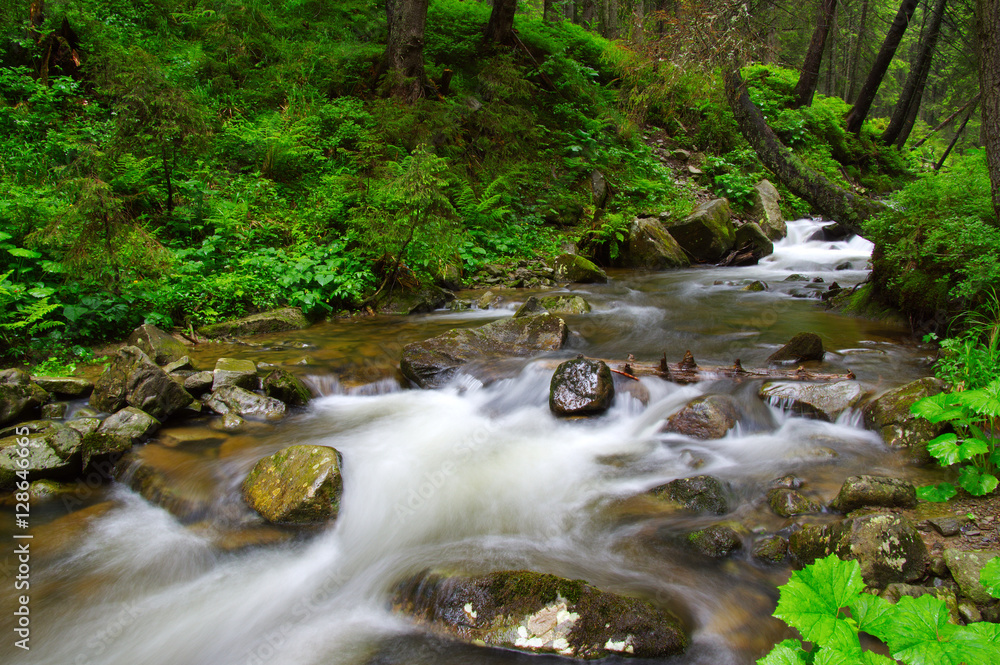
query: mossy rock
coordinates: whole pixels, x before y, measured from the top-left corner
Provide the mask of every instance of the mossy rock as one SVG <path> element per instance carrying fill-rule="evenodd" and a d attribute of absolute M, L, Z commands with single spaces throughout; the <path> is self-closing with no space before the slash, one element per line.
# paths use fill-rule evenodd
<path fill-rule="evenodd" d="M 554 265 L 554 275 L 556 280 L 577 283 L 606 283 L 608 278 L 605 272 L 589 260 L 581 256 L 573 254 L 564 254 L 556 258 Z"/>
<path fill-rule="evenodd" d="M 692 548 L 699 553 L 710 558 L 717 559 L 724 558 L 742 549 L 743 541 L 740 532 L 732 526 L 724 524 L 720 524 L 707 527 L 688 534 L 687 541 Z"/>
<path fill-rule="evenodd" d="M 784 488 L 772 488 L 767 493 L 767 502 L 773 513 L 779 516 L 783 517 L 822 512 L 822 507 L 797 490 Z"/>
<path fill-rule="evenodd" d="M 762 384 L 758 394 L 764 400 L 774 406 L 789 410 L 795 414 L 830 422 L 834 421 L 844 412 L 858 405 L 864 395 L 861 385 L 854 381 L 841 381 L 833 383 L 817 383 L 769 381 Z"/>
<path fill-rule="evenodd" d="M 779 206 L 780 196 L 778 191 L 770 181 L 764 179 L 755 185 L 754 201 L 752 214 L 761 228 L 770 240 L 778 240 L 787 236 L 787 226 Z"/>
<path fill-rule="evenodd" d="M 813 333 L 798 333 L 787 343 L 767 359 L 767 364 L 788 364 L 814 360 L 822 360 L 825 353 L 821 338 Z"/>
<path fill-rule="evenodd" d="M 113 413 L 128 405 L 137 408 L 162 421 L 175 412 L 191 403 L 194 398 L 137 347 L 125 346 L 120 349 L 98 379 L 90 399 L 91 406 L 98 410 Z"/>
<path fill-rule="evenodd" d="M 204 326 L 198 329 L 199 334 L 211 338 L 230 336 L 245 336 L 303 329 L 309 327 L 309 322 L 299 308 L 289 307 L 251 315 L 240 319 Z"/>
<path fill-rule="evenodd" d="M 925 397 L 943 392 L 948 389 L 948 384 L 937 378 L 925 377 L 888 391 L 873 400 L 865 407 L 863 414 L 866 427 L 879 433 L 888 446 L 895 448 L 906 447 L 919 447 L 945 431 L 947 427 L 946 423 L 934 424 L 911 413 L 910 408 L 915 402 Z"/>
<path fill-rule="evenodd" d="M 257 462 L 242 485 L 242 494 L 245 502 L 268 521 L 277 524 L 317 524 L 337 518 L 343 488 L 340 453 L 331 447 L 300 445 L 286 448 Z"/>
<path fill-rule="evenodd" d="M 94 388 L 94 383 L 87 379 L 76 377 L 49 377 L 33 376 L 32 381 L 47 392 L 64 398 L 78 398 L 85 397 L 91 394 Z"/>
<path fill-rule="evenodd" d="M 631 224 L 626 246 L 615 264 L 622 267 L 655 270 L 660 270 L 689 267 L 691 261 L 678 242 L 656 218 L 638 218 Z"/>
<path fill-rule="evenodd" d="M 732 211 L 727 199 L 717 199 L 699 204 L 687 218 L 667 224 L 667 230 L 685 252 L 698 261 L 709 262 L 721 260 L 735 245 L 736 237 L 735 228 L 732 222 Z"/>
<path fill-rule="evenodd" d="M 753 222 L 749 222 L 736 229 L 736 239 L 735 246 L 738 248 L 751 248 L 753 257 L 758 260 L 772 254 L 774 250 L 772 241 L 759 225 Z"/>
<path fill-rule="evenodd" d="M 253 361 L 234 358 L 218 358 L 213 373 L 213 380 L 212 387 L 213 391 L 225 386 L 236 386 L 249 390 L 256 390 L 259 386 L 259 379 L 256 366 Z"/>
<path fill-rule="evenodd" d="M 286 370 L 276 369 L 267 374 L 262 383 L 262 388 L 266 396 L 279 400 L 290 406 L 297 407 L 306 406 L 312 397 L 311 393 L 302 381 Z"/>
<path fill-rule="evenodd" d="M 10 369 L 0 372 L 0 426 L 37 417 L 39 413 L 40 406 L 50 399 L 49 393 L 33 382 L 27 373 L 19 369 Z"/>
<path fill-rule="evenodd" d="M 48 478 L 62 479 L 70 477 L 80 470 L 80 452 L 82 437 L 78 432 L 64 424 L 46 420 L 23 422 L 0 431 L 0 489 L 13 489 L 18 479 L 17 472 L 22 470 L 27 472 L 29 480 Z M 20 443 L 26 437 L 28 441 L 27 449 L 28 455 L 23 458 L 18 454 L 21 448 Z M 27 460 L 25 467 L 18 463 L 22 458 Z"/>
<path fill-rule="evenodd" d="M 722 438 L 738 421 L 738 408 L 733 398 L 727 395 L 709 395 L 694 399 L 675 414 L 669 417 L 661 428 L 661 432 L 677 433 L 696 438 L 705 440 Z"/>
<path fill-rule="evenodd" d="M 423 388 L 435 388 L 446 384 L 462 366 L 474 361 L 514 357 L 527 357 L 540 352 L 559 350 L 565 343 L 568 333 L 565 323 L 561 318 L 548 314 L 499 320 L 473 329 L 454 329 L 430 339 L 405 345 L 399 367 L 406 378 Z"/>
<path fill-rule="evenodd" d="M 964 596 L 979 604 L 992 604 L 996 600 L 986 589 L 982 584 L 980 578 L 983 567 L 991 560 L 1000 555 L 1000 550 L 979 550 L 965 551 L 949 548 L 944 550 L 944 557 L 949 571 Z"/>
<path fill-rule="evenodd" d="M 618 657 L 661 658 L 684 653 L 688 640 L 681 622 L 671 613 L 644 600 L 603 591 L 581 580 L 571 580 L 529 571 L 502 571 L 484 575 L 468 576 L 434 573 L 418 576 L 401 584 L 393 600 L 394 608 L 431 624 L 456 638 L 470 643 L 540 654 L 550 653 L 581 660 Z"/>
<path fill-rule="evenodd" d="M 746 292 L 765 292 L 769 290 L 767 284 L 759 280 L 755 280 L 750 283 L 745 285 L 739 290 Z"/>
<path fill-rule="evenodd" d="M 262 418 L 268 420 L 277 420 L 283 418 L 286 412 L 286 404 L 274 398 L 259 395 L 237 386 L 228 385 L 215 390 L 205 402 L 206 406 L 220 415 L 234 414 L 242 418 Z"/>
<path fill-rule="evenodd" d="M 435 286 L 425 286 L 415 290 L 403 289 L 397 289 L 391 294 L 390 298 L 379 305 L 379 312 L 384 314 L 399 315 L 407 315 L 431 312 L 444 307 L 455 298 L 454 292 Z"/>
<path fill-rule="evenodd" d="M 175 361 L 185 356 L 187 350 L 185 345 L 167 333 L 152 324 L 144 324 L 132 332 L 127 343 L 140 349 L 158 365 L 164 365 Z"/>
<path fill-rule="evenodd" d="M 841 488 L 837 496 L 830 504 L 830 508 L 845 513 L 867 506 L 891 508 L 914 508 L 917 504 L 916 490 L 913 484 L 903 480 L 889 477 L 866 475 L 860 475 L 848 478 Z"/>
<path fill-rule="evenodd" d="M 656 498 L 675 504 L 692 511 L 717 514 L 721 515 L 727 513 L 729 509 L 725 488 L 722 482 L 713 476 L 707 475 L 701 475 L 692 477 L 677 479 L 649 490 L 649 494 Z"/>
<path fill-rule="evenodd" d="M 788 552 L 788 541 L 780 535 L 775 534 L 760 539 L 755 542 L 751 550 L 751 555 L 754 559 L 763 563 L 772 564 L 778 564 L 786 559 Z"/>
<path fill-rule="evenodd" d="M 92 459 L 122 453 L 151 436 L 160 426 L 160 422 L 152 416 L 139 409 L 129 406 L 118 411 L 104 420 L 95 432 L 84 435 L 82 448 L 83 465 L 87 466 Z"/>
<path fill-rule="evenodd" d="M 613 377 L 610 368 L 602 361 L 589 360 L 584 358 L 578 358 L 561 363 L 555 371 L 550 382 L 549 403 L 550 410 L 557 416 L 597 415 L 604 412 L 611 406 L 615 394 Z"/>

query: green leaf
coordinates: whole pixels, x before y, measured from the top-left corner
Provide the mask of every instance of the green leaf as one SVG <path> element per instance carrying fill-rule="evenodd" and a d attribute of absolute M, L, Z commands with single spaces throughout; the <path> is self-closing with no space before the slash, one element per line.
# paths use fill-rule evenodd
<path fill-rule="evenodd" d="M 90 311 L 89 308 L 77 305 L 68 305 L 63 308 L 63 316 L 71 323 L 73 323 L 83 315 Z"/>
<path fill-rule="evenodd" d="M 959 455 L 963 461 L 971 459 L 977 455 L 988 453 L 990 449 L 989 445 L 985 440 L 977 438 L 967 438 L 959 447 Z"/>
<path fill-rule="evenodd" d="M 980 582 L 989 593 L 996 598 L 1000 598 L 1000 557 L 993 557 L 982 569 L 980 573 Z M 996 626 L 1000 629 L 1000 625 Z"/>
<path fill-rule="evenodd" d="M 8 251 L 11 255 L 21 258 L 39 258 L 43 255 L 39 252 L 22 248 L 15 247 L 13 248 L 9 248 Z"/>
<path fill-rule="evenodd" d="M 12 235 L 2 231 L 0 231 L 0 242 L 10 239 L 13 237 Z"/>
<path fill-rule="evenodd" d="M 975 466 L 967 465 L 960 470 L 958 481 L 960 486 L 974 496 L 983 496 L 993 491 L 998 486 L 998 480 L 994 475 L 982 471 Z"/>
<path fill-rule="evenodd" d="M 928 451 L 931 455 L 945 466 L 955 464 L 961 461 L 957 435 L 953 433 L 945 433 L 933 439 L 927 443 L 927 447 Z"/>
<path fill-rule="evenodd" d="M 878 596 L 862 593 L 850 606 L 852 616 L 857 623 L 858 629 L 880 639 L 884 639 L 883 637 L 889 629 L 892 621 L 895 608 L 890 602 Z"/>
<path fill-rule="evenodd" d="M 26 292 L 30 295 L 36 298 L 46 298 L 56 293 L 56 289 L 49 287 L 38 287 L 36 288 L 30 289 Z"/>
<path fill-rule="evenodd" d="M 887 624 L 884 639 L 894 657 L 903 660 L 910 665 L 957 665 L 964 661 L 964 654 L 958 654 L 954 648 L 948 646 L 949 639 L 957 627 L 948 622 L 949 613 L 944 603 L 939 599 L 929 594 L 917 598 L 903 597 L 896 605 L 895 620 Z"/>
<path fill-rule="evenodd" d="M 1000 399 L 995 395 L 984 389 L 980 389 L 955 393 L 957 403 L 967 407 L 980 415 L 995 416 L 1000 415 Z"/>
<path fill-rule="evenodd" d="M 965 411 L 956 404 L 953 394 L 945 393 L 940 393 L 918 400 L 910 408 L 911 413 L 924 418 L 934 423 L 962 418 Z"/>
<path fill-rule="evenodd" d="M 800 631 L 804 639 L 825 647 L 832 647 L 853 654 L 860 654 L 860 647 L 856 629 L 840 616 L 840 609 L 848 606 L 857 599 L 864 585 L 857 561 L 841 561 L 834 554 L 815 562 L 803 570 L 793 573 L 788 583 L 782 587 L 779 601 L 774 615 Z"/>
<path fill-rule="evenodd" d="M 800 642 L 796 640 L 785 640 L 775 646 L 769 654 L 757 661 L 757 665 L 806 665 L 808 662 L 807 657 L 807 653 L 803 650 Z"/>
<path fill-rule="evenodd" d="M 948 500 L 957 494 L 957 489 L 950 483 L 945 482 L 934 486 L 924 486 L 917 488 L 917 495 L 920 499 L 932 502 L 943 502 Z"/>

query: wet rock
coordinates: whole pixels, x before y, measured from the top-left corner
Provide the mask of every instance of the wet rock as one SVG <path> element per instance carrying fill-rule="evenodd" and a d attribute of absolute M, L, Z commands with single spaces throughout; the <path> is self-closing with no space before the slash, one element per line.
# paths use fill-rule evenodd
<path fill-rule="evenodd" d="M 80 398 L 91 394 L 94 388 L 94 383 L 84 378 L 70 377 L 47 377 L 35 376 L 30 379 L 40 387 L 47 392 L 62 398 Z"/>
<path fill-rule="evenodd" d="M 312 524 L 337 519 L 343 487 L 339 452 L 330 447 L 301 445 L 288 447 L 257 462 L 242 485 L 243 500 L 272 524 Z"/>
<path fill-rule="evenodd" d="M 787 557 L 788 549 L 788 544 L 787 540 L 779 535 L 775 534 L 756 541 L 753 546 L 751 552 L 751 556 L 756 560 L 764 563 L 773 564 L 781 563 Z"/>
<path fill-rule="evenodd" d="M 138 348 L 146 354 L 156 365 L 162 365 L 173 362 L 186 355 L 186 346 L 164 331 L 151 324 L 144 324 L 132 332 L 128 339 L 128 344 Z"/>
<path fill-rule="evenodd" d="M 941 535 L 945 537 L 951 537 L 959 534 L 963 526 L 971 522 L 967 517 L 963 516 L 947 515 L 948 516 L 932 517 L 927 520 L 931 527 Z"/>
<path fill-rule="evenodd" d="M 158 420 L 162 420 L 190 403 L 193 398 L 141 350 L 133 346 L 125 346 L 119 350 L 97 381 L 90 399 L 90 405 L 101 411 L 115 412 L 127 405 L 140 409 Z"/>
<path fill-rule="evenodd" d="M 199 333 L 206 337 L 213 338 L 227 336 L 243 336 L 303 329 L 308 327 L 309 323 L 300 309 L 289 307 L 256 314 L 236 320 L 207 325 L 198 329 Z"/>
<path fill-rule="evenodd" d="M 256 365 L 250 360 L 230 358 L 218 358 L 213 373 L 212 391 L 225 386 L 236 386 L 250 390 L 256 390 L 259 386 L 259 380 Z"/>
<path fill-rule="evenodd" d="M 445 307 L 455 296 L 453 292 L 436 286 L 425 286 L 414 290 L 394 290 L 389 299 L 379 306 L 379 311 L 384 314 L 403 315 L 426 313 Z"/>
<path fill-rule="evenodd" d="M 759 396 L 770 404 L 789 410 L 797 414 L 830 422 L 834 421 L 843 413 L 859 403 L 864 393 L 859 383 L 852 381 L 843 381 L 832 383 L 776 382 L 764 382 L 759 391 Z"/>
<path fill-rule="evenodd" d="M 167 447 L 179 447 L 188 448 L 217 446 L 227 441 L 229 437 L 224 433 L 205 427 L 177 427 L 159 431 L 156 442 Z"/>
<path fill-rule="evenodd" d="M 758 260 L 773 253 L 773 242 L 757 223 L 749 222 L 736 229 L 735 242 L 735 247 L 742 248 L 747 248 L 751 251 L 753 258 Z"/>
<path fill-rule="evenodd" d="M 794 363 L 812 360 L 823 360 L 824 352 L 821 338 L 813 333 L 799 333 L 766 360 L 768 364 Z"/>
<path fill-rule="evenodd" d="M 722 438 L 738 421 L 738 411 L 735 401 L 729 395 L 709 395 L 694 399 L 674 415 L 670 416 L 661 428 L 661 432 L 677 433 L 705 440 Z"/>
<path fill-rule="evenodd" d="M 783 281 L 808 281 L 807 276 L 797 273 L 793 273 L 784 279 Z"/>
<path fill-rule="evenodd" d="M 65 402 L 56 402 L 43 405 L 41 409 L 41 418 L 46 420 L 61 419 L 66 415 L 69 405 Z"/>
<path fill-rule="evenodd" d="M 944 552 L 944 557 L 949 571 L 964 596 L 979 604 L 992 604 L 995 600 L 981 583 L 980 576 L 983 567 L 992 559 L 1000 554 L 1000 550 L 984 550 L 964 551 L 948 548 Z"/>
<path fill-rule="evenodd" d="M 735 229 L 733 225 L 731 208 L 727 199 L 717 199 L 701 204 L 685 219 L 667 224 L 667 230 L 685 252 L 698 261 L 707 262 L 717 261 L 725 256 L 735 246 Z"/>
<path fill-rule="evenodd" d="M 164 371 L 170 374 L 181 371 L 193 369 L 193 365 L 191 360 L 186 354 L 180 358 L 163 366 Z"/>
<path fill-rule="evenodd" d="M 483 310 L 490 309 L 494 309 L 501 305 L 502 299 L 493 292 L 488 290 L 476 301 L 477 307 Z"/>
<path fill-rule="evenodd" d="M 840 512 L 848 513 L 859 508 L 869 506 L 891 508 L 911 508 L 917 506 L 916 488 L 910 483 L 899 479 L 879 476 L 862 475 L 848 478 L 843 485 L 837 496 L 830 504 L 831 508 Z"/>
<path fill-rule="evenodd" d="M 764 292 L 768 291 L 767 284 L 761 281 L 756 280 L 742 287 L 741 291 L 750 292 Z"/>
<path fill-rule="evenodd" d="M 670 613 L 646 601 L 602 591 L 580 580 L 570 580 L 528 571 L 503 571 L 477 576 L 465 576 L 432 574 L 411 579 L 400 586 L 392 603 L 396 609 L 427 622 L 459 639 L 472 643 L 539 654 L 550 653 L 583 660 L 617 657 L 661 658 L 682 653 L 687 647 L 687 637 L 679 620 Z"/>
<path fill-rule="evenodd" d="M 564 320 L 553 315 L 539 315 L 499 320 L 478 328 L 468 329 L 454 329 L 431 339 L 406 345 L 403 351 L 400 368 L 404 376 L 422 388 L 435 388 L 446 384 L 460 367 L 472 361 L 512 357 L 525 357 L 541 352 L 558 350 L 565 344 L 568 333 Z"/>
<path fill-rule="evenodd" d="M 519 318 L 547 313 L 555 315 L 578 315 L 590 312 L 592 307 L 581 296 L 560 296 L 544 297 L 532 296 L 514 313 L 513 318 Z"/>
<path fill-rule="evenodd" d="M 104 420 L 95 432 L 84 435 L 82 448 L 84 468 L 88 465 L 91 459 L 124 452 L 151 436 L 160 426 L 160 421 L 139 409 L 129 406 L 118 411 Z"/>
<path fill-rule="evenodd" d="M 79 452 L 82 438 L 79 433 L 64 424 L 46 420 L 27 421 L 0 430 L 0 489 L 13 489 L 18 478 L 16 472 L 20 470 L 27 471 L 30 479 L 66 477 L 79 469 Z M 18 444 L 27 437 L 28 445 L 23 447 Z M 19 454 L 22 449 L 28 451 L 27 457 L 23 457 Z M 21 459 L 27 460 L 25 465 L 18 464 Z"/>
<path fill-rule="evenodd" d="M 558 416 L 594 415 L 605 412 L 612 404 L 614 397 L 614 381 L 609 367 L 604 362 L 579 358 L 561 363 L 555 371 L 550 383 L 549 405 L 552 412 Z"/>
<path fill-rule="evenodd" d="M 928 561 L 927 548 L 913 523 L 907 517 L 891 514 L 870 514 L 822 526 L 810 525 L 791 535 L 789 542 L 790 548 L 801 565 L 807 565 L 834 552 L 841 559 L 858 561 L 866 585 L 882 588 L 893 582 L 911 582 L 924 576 Z"/>
<path fill-rule="evenodd" d="M 627 268 L 659 270 L 688 267 L 691 261 L 676 240 L 656 218 L 636 218 L 630 227 L 627 243 L 616 265 Z"/>
<path fill-rule="evenodd" d="M 802 487 L 804 483 L 803 479 L 791 474 L 789 474 L 773 480 L 768 486 L 772 489 L 798 489 Z"/>
<path fill-rule="evenodd" d="M 765 179 L 756 184 L 752 215 L 769 239 L 778 240 L 787 236 L 787 227 L 779 206 L 780 196 L 777 190 L 771 182 Z"/>
<path fill-rule="evenodd" d="M 822 512 L 822 508 L 819 504 L 813 501 L 797 490 L 791 489 L 774 488 L 767 491 L 767 501 L 770 508 L 777 515 L 783 517 Z"/>
<path fill-rule="evenodd" d="M 898 583 L 891 583 L 878 595 L 894 604 L 904 597 L 919 598 L 926 595 L 932 596 L 944 602 L 949 612 L 949 621 L 954 624 L 959 624 L 960 618 L 958 601 L 954 590 L 946 587 L 920 586 Z"/>
<path fill-rule="evenodd" d="M 266 375 L 262 383 L 262 388 L 266 396 L 280 400 L 289 406 L 297 407 L 306 406 L 312 397 L 311 393 L 301 380 L 286 370 L 278 369 L 272 371 Z"/>
<path fill-rule="evenodd" d="M 729 509 L 725 489 L 721 481 L 711 475 L 702 475 L 686 478 L 677 479 L 652 489 L 648 492 L 656 498 L 679 505 L 688 510 L 718 514 L 725 514 Z"/>
<path fill-rule="evenodd" d="M 563 254 L 556 258 L 554 264 L 554 275 L 556 280 L 577 283 L 606 283 L 608 279 L 606 273 L 589 260 L 581 256 L 573 254 Z"/>
<path fill-rule="evenodd" d="M 49 393 L 31 381 L 30 376 L 24 371 L 17 369 L 10 369 L 0 372 L 0 426 L 38 416 L 40 406 L 49 400 Z"/>
<path fill-rule="evenodd" d="M 210 371 L 201 371 L 193 374 L 185 378 L 184 383 L 184 389 L 194 396 L 199 396 L 211 390 L 214 382 L 214 372 Z"/>
<path fill-rule="evenodd" d="M 909 407 L 920 399 L 945 391 L 948 385 L 939 379 L 931 377 L 926 377 L 886 392 L 868 404 L 863 412 L 866 427 L 879 433 L 888 446 L 895 448 L 904 447 L 922 447 L 928 441 L 945 431 L 946 423 L 933 424 L 912 414 Z"/>
<path fill-rule="evenodd" d="M 285 415 L 286 407 L 284 403 L 276 399 L 259 395 L 237 386 L 229 385 L 215 390 L 205 402 L 206 406 L 222 416 L 232 413 L 243 418 L 251 417 L 269 420 L 276 420 L 281 418 Z"/>
<path fill-rule="evenodd" d="M 101 423 L 101 419 L 94 417 L 79 417 L 67 422 L 66 425 L 80 433 L 82 436 L 97 431 Z"/>
<path fill-rule="evenodd" d="M 739 532 L 730 525 L 713 525 L 688 534 L 687 539 L 690 545 L 698 552 L 708 557 L 717 559 L 726 557 L 742 548 L 742 539 Z"/>

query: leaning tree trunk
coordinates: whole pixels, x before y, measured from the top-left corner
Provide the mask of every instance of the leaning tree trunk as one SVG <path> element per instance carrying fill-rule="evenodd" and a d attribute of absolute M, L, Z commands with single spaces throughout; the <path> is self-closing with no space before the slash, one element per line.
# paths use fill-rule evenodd
<path fill-rule="evenodd" d="M 786 147 L 780 141 L 749 97 L 745 84 L 738 70 L 725 74 L 725 89 L 727 98 L 741 132 L 755 150 L 762 163 L 778 177 L 792 193 L 809 203 L 811 207 L 826 217 L 835 220 L 854 233 L 862 234 L 862 222 L 881 211 L 882 207 L 867 199 L 856 195 L 833 184 L 821 174 L 806 165 Z"/>
<path fill-rule="evenodd" d="M 853 99 L 855 95 L 855 90 L 857 83 L 857 70 L 859 66 L 864 40 L 866 35 L 867 19 L 869 4 L 869 0 L 863 0 L 861 16 L 859 22 L 859 26 L 857 31 L 855 48 L 849 62 L 847 70 L 848 82 L 848 91 L 843 99 Z"/>
<path fill-rule="evenodd" d="M 903 0 L 891 27 L 887 34 L 880 50 L 852 109 L 848 115 L 846 123 L 848 131 L 855 133 L 860 133 L 861 128 L 871 108 L 878 90 L 897 48 L 908 25 L 919 0 Z"/>
<path fill-rule="evenodd" d="M 387 95 L 408 101 L 414 101 L 425 96 L 425 79 L 423 50 L 426 19 L 429 0 L 386 0 L 386 10 L 388 30 L 388 39 L 383 58 L 382 69 L 386 78 L 384 84 Z"/>
<path fill-rule="evenodd" d="M 795 98 L 794 107 L 797 108 L 811 105 L 820 74 L 822 59 L 827 37 L 837 5 L 837 0 L 823 0 L 822 5 L 818 12 L 817 23 L 811 39 L 794 94 Z"/>
<path fill-rule="evenodd" d="M 982 109 L 983 134 L 992 188 L 992 198 L 996 223 L 1000 225 L 1000 3 L 995 0 L 976 0 L 976 46 L 979 57 L 979 73 Z"/>
<path fill-rule="evenodd" d="M 912 119 L 915 119 L 921 100 L 940 32 L 941 25 L 947 0 L 937 0 L 934 7 L 928 31 L 920 46 L 918 54 L 905 83 L 889 124 L 882 136 L 882 141 L 887 144 L 897 143 L 898 148 L 903 146 L 898 140 L 907 126 L 912 127 Z M 905 144 L 905 135 L 901 141 Z"/>
<path fill-rule="evenodd" d="M 493 0 L 492 10 L 485 34 L 485 40 L 489 43 L 507 45 L 512 45 L 514 40 L 513 25 L 517 7 L 517 0 Z"/>

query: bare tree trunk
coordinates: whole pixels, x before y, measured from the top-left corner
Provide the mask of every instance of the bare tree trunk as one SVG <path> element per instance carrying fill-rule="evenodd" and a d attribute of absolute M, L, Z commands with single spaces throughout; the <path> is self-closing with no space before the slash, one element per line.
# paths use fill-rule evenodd
<path fill-rule="evenodd" d="M 887 144 L 897 143 L 898 147 L 902 147 L 898 140 L 904 133 L 908 119 L 910 128 L 918 111 L 938 39 L 940 34 L 940 28 L 947 0 L 936 0 L 928 30 L 922 42 L 888 126 L 882 136 L 882 141 Z M 903 144 L 909 133 L 908 129 L 902 137 Z"/>
<path fill-rule="evenodd" d="M 855 133 L 860 133 L 861 128 L 870 110 L 881 83 L 904 33 L 908 26 L 919 0 L 903 0 L 894 20 L 854 105 L 847 117 L 846 123 L 848 131 Z"/>
<path fill-rule="evenodd" d="M 817 22 L 805 58 L 796 88 L 794 93 L 795 97 L 794 107 L 797 108 L 810 105 L 819 79 L 822 58 L 827 38 L 838 0 L 823 0 L 817 14 Z"/>
<path fill-rule="evenodd" d="M 869 4 L 869 0 L 863 0 L 861 16 L 856 38 L 856 43 L 853 55 L 847 74 L 849 81 L 848 91 L 844 99 L 847 100 L 854 98 L 858 78 L 857 71 L 860 61 L 861 53 L 867 25 L 867 19 Z"/>
<path fill-rule="evenodd" d="M 995 0 L 976 0 L 976 48 L 978 52 L 980 88 L 982 95 L 982 125 L 988 166 L 990 174 L 995 221 L 1000 225 L 1000 4 Z"/>
<path fill-rule="evenodd" d="M 922 139 L 914 144 L 911 149 L 917 149 L 932 136 L 946 126 L 971 105 L 978 102 L 981 97 L 981 93 L 977 93 L 975 96 L 952 113 L 945 119 L 935 127 Z"/>
<path fill-rule="evenodd" d="M 425 80 L 423 50 L 426 19 L 429 0 L 386 0 L 386 10 L 388 30 L 388 38 L 383 60 L 382 69 L 386 78 L 384 84 L 387 95 L 408 101 L 414 101 L 425 96 Z"/>
<path fill-rule="evenodd" d="M 597 0 L 581 0 L 581 3 L 579 17 L 579 23 L 586 26 L 590 26 L 593 22 L 596 9 L 596 4 Z"/>
<path fill-rule="evenodd" d="M 513 44 L 513 23 L 517 8 L 517 0 L 493 0 L 492 10 L 485 34 L 485 39 L 488 43 L 508 45 Z"/>
<path fill-rule="evenodd" d="M 944 152 L 941 158 L 934 168 L 936 170 L 940 170 L 952 150 L 957 143 L 960 137 L 964 131 L 968 122 L 974 113 L 976 107 L 973 105 L 967 114 L 961 125 L 956 132 L 952 140 Z"/>
<path fill-rule="evenodd" d="M 808 202 L 816 211 L 829 218 L 835 220 L 854 233 L 862 234 L 862 222 L 882 209 L 880 205 L 836 186 L 819 173 L 807 166 L 778 139 L 748 95 L 745 84 L 738 70 L 728 72 L 724 78 L 726 96 L 741 132 L 755 150 L 762 163 L 770 170 L 796 195 Z"/>

